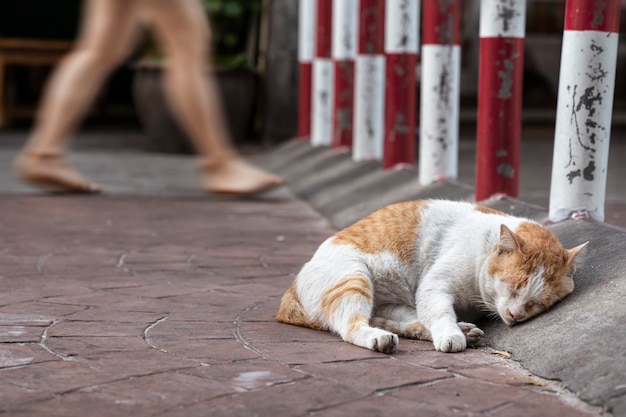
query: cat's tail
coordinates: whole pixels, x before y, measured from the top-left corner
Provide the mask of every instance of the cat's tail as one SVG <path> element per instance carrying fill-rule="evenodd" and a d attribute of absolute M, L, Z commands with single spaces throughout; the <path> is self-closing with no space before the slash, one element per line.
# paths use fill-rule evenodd
<path fill-rule="evenodd" d="M 281 300 L 281 303 L 277 314 L 275 318 L 278 322 L 312 328 L 319 330 L 323 330 L 321 324 L 311 320 L 308 316 L 301 303 L 297 293 L 296 285 L 296 281 L 294 280 L 291 286 L 284 294 Z"/>
<path fill-rule="evenodd" d="M 372 317 L 370 320 L 370 326 L 377 327 L 389 331 L 405 338 L 421 340 L 432 341 L 432 337 L 430 332 L 421 322 L 413 320 L 404 322 L 399 322 L 381 317 Z"/>

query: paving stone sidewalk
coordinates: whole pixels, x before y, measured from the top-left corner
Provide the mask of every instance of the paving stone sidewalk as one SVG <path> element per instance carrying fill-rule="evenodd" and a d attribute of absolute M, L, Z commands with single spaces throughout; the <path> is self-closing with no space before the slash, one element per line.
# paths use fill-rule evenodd
<path fill-rule="evenodd" d="M 123 195 L 81 196 L 0 193 L 0 414 L 11 416 L 332 416 L 589 416 L 602 414 L 584 405 L 554 382 L 544 381 L 526 373 L 512 361 L 485 349 L 453 354 L 435 352 L 430 343 L 402 340 L 398 351 L 386 356 L 346 344 L 331 334 L 276 323 L 273 319 L 281 295 L 301 266 L 333 230 L 316 212 L 283 189 L 257 200 L 231 200 L 202 196 L 133 196 Z"/>

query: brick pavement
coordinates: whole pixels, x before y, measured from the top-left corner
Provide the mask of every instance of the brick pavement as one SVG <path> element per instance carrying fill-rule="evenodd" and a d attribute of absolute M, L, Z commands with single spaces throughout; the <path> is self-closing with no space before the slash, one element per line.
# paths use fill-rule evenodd
<path fill-rule="evenodd" d="M 0 414 L 14 416 L 203 416 L 366 416 L 398 415 L 441 416 L 599 416 L 558 385 L 527 374 L 511 361 L 482 349 L 455 354 L 435 353 L 429 343 L 402 340 L 398 351 L 389 356 L 348 345 L 331 334 L 276 323 L 273 319 L 282 292 L 319 243 L 333 232 L 326 222 L 308 206 L 281 190 L 263 199 L 242 201 L 193 196 L 164 197 L 107 195 L 91 197 L 48 195 L 0 194 Z"/>

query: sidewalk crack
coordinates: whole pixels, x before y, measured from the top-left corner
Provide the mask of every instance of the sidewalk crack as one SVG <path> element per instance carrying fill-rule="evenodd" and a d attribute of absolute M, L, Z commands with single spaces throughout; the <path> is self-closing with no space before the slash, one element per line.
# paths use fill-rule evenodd
<path fill-rule="evenodd" d="M 143 336 L 144 341 L 152 348 L 160 351 L 164 353 L 171 354 L 167 350 L 162 348 L 155 344 L 149 336 L 148 334 L 150 330 L 151 330 L 161 323 L 166 322 L 164 321 L 168 320 L 168 316 L 165 316 L 160 318 L 154 322 L 150 324 L 144 329 Z"/>
<path fill-rule="evenodd" d="M 50 325 L 45 328 L 40 339 L 38 345 L 46 351 L 56 357 L 64 361 L 76 361 L 73 357 L 65 355 L 55 351 L 47 345 L 48 335 L 49 330 L 55 325 L 62 320 L 54 320 Z"/>
<path fill-rule="evenodd" d="M 243 346 L 244 348 L 253 352 L 263 359 L 271 359 L 245 339 L 241 334 L 241 323 L 243 316 L 275 298 L 275 296 L 271 296 L 265 300 L 259 301 L 247 307 L 238 314 L 235 318 L 233 322 L 235 328 L 233 332 L 233 336 L 237 342 Z"/>
<path fill-rule="evenodd" d="M 134 276 L 138 276 L 138 274 L 131 268 L 127 266 L 126 265 L 126 258 L 133 252 L 132 250 L 128 252 L 123 252 L 117 259 L 116 263 L 115 268 L 119 269 L 129 274 Z"/>

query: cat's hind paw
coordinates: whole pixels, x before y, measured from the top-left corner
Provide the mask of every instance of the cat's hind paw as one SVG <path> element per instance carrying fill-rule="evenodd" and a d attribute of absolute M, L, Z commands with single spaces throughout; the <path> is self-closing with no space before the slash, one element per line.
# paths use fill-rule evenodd
<path fill-rule="evenodd" d="M 465 322 L 458 322 L 457 324 L 465 336 L 466 340 L 468 346 L 478 346 L 483 344 L 484 342 L 483 340 L 484 332 L 474 324 Z"/>

